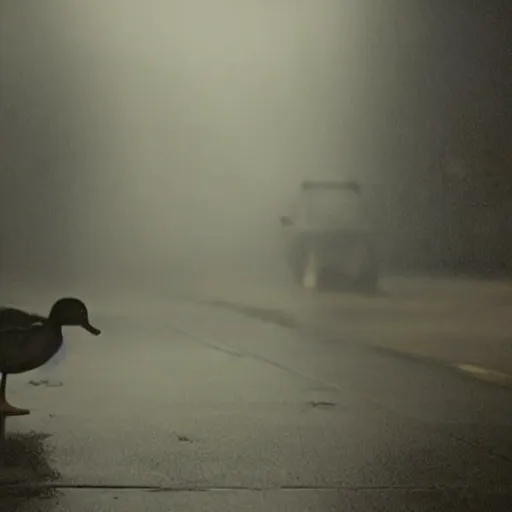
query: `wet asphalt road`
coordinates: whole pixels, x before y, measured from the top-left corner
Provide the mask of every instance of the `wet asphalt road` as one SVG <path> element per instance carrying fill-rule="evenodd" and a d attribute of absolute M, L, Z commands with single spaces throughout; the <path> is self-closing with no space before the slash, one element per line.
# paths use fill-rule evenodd
<path fill-rule="evenodd" d="M 473 380 L 444 368 L 394 356 L 356 344 L 349 336 L 330 337 L 280 324 L 271 318 L 266 322 L 235 311 L 176 300 L 139 317 L 113 312 L 94 311 L 92 320 L 105 332 L 99 339 L 77 331 L 68 331 L 68 352 L 58 368 L 10 378 L 9 395 L 14 404 L 32 409 L 30 417 L 8 420 L 7 468 L 1 471 L 0 511 L 92 511 L 272 511 L 434 511 L 504 511 L 512 508 L 512 391 Z M 47 379 L 64 383 L 60 386 L 33 385 Z"/>

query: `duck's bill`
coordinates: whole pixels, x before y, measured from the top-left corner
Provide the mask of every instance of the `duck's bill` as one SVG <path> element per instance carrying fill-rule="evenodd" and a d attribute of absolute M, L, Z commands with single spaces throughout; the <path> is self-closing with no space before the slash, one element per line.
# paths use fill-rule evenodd
<path fill-rule="evenodd" d="M 100 334 L 101 334 L 101 330 L 98 329 L 94 327 L 89 323 L 88 322 L 82 325 L 82 326 L 85 330 L 94 335 L 97 336 Z"/>

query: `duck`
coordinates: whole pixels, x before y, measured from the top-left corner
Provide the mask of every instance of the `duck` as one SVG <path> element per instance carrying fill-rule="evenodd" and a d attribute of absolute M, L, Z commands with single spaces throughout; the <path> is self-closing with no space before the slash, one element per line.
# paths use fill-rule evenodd
<path fill-rule="evenodd" d="M 29 414 L 29 410 L 12 406 L 7 400 L 6 396 L 7 374 L 19 374 L 33 370 L 47 363 L 61 348 L 63 344 L 63 338 L 62 327 L 67 326 L 78 326 L 95 336 L 101 335 L 101 331 L 90 324 L 88 310 L 84 302 L 79 299 L 71 297 L 65 297 L 57 300 L 53 305 L 47 317 L 10 307 L 0 308 L 0 416 L 21 416 Z"/>

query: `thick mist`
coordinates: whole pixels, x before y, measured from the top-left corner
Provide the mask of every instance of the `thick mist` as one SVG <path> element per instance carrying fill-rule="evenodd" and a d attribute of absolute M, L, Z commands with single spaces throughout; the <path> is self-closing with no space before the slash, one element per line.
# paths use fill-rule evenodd
<path fill-rule="evenodd" d="M 0 18 L 0 271 L 2 279 L 49 280 L 80 286 L 86 282 L 113 288 L 180 288 L 212 276 L 290 277 L 285 266 L 278 215 L 285 212 L 299 181 L 305 177 L 336 175 L 359 179 L 365 187 L 380 238 L 383 273 L 391 269 L 402 272 L 460 271 L 468 262 L 473 269 L 502 268 L 512 249 L 503 242 L 509 221 L 510 159 L 510 31 L 503 15 L 483 6 L 469 10 L 463 2 L 446 5 L 395 0 L 382 9 L 356 0 L 282 1 L 197 0 L 80 2 L 53 0 L 42 4 L 4 1 Z"/>
<path fill-rule="evenodd" d="M 95 277 L 114 282 L 176 283 L 210 274 L 239 272 L 270 275 L 283 269 L 278 217 L 302 177 L 340 173 L 344 161 L 350 163 L 353 141 L 342 120 L 352 117 L 358 88 L 354 75 L 357 59 L 356 9 L 335 1 L 311 2 L 168 1 L 164 2 L 97 1 L 69 2 L 56 0 L 28 8 L 12 0 L 3 10 L 0 43 L 3 127 L 1 208 L 2 212 L 2 265 L 5 273 L 31 277 L 51 276 L 74 282 Z"/>

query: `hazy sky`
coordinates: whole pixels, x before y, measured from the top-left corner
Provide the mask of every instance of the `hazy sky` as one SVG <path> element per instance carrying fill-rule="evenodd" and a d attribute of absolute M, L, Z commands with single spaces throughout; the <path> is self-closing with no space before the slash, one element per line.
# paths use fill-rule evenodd
<path fill-rule="evenodd" d="M 74 251 L 86 256 L 84 265 L 107 265 L 110 259 L 164 262 L 185 259 L 191 264 L 199 254 L 200 265 L 228 257 L 239 262 L 274 243 L 282 201 L 303 175 L 336 173 L 340 164 L 340 118 L 358 93 L 349 71 L 355 62 L 354 23 L 358 13 L 348 4 L 342 10 L 336 1 L 323 1 L 321 7 L 305 1 L 261 2 L 216 1 L 129 2 L 125 1 L 51 2 L 31 12 L 12 2 L 4 20 L 3 66 L 15 71 L 10 93 L 22 98 L 24 114 L 31 115 L 28 101 L 49 112 L 36 115 L 36 148 L 26 145 L 22 151 L 33 172 L 60 174 L 52 182 L 59 195 L 73 197 L 70 211 L 81 234 L 71 239 Z M 70 207 L 61 196 L 53 212 Z M 58 120 L 64 118 L 64 132 L 57 136 Z M 43 162 L 42 153 L 51 153 Z"/>
<path fill-rule="evenodd" d="M 234 266 L 266 269 L 282 259 L 277 217 L 286 207 L 286 199 L 302 177 L 337 173 L 399 188 L 399 182 L 428 172 L 446 145 L 455 144 L 458 122 L 470 127 L 485 108 L 486 89 L 490 97 L 505 98 L 503 83 L 507 33 L 502 15 L 487 8 L 479 12 L 460 3 L 421 5 L 396 1 L 379 8 L 351 0 L 270 0 L 76 1 L 53 0 L 33 4 L 11 0 L 3 3 L 0 21 L 0 107 L 3 138 L 0 163 L 2 167 L 1 214 L 3 268 L 42 275 L 47 269 L 67 270 L 69 275 L 132 270 L 155 273 L 196 274 Z M 390 216 L 401 214 L 395 201 Z"/>

